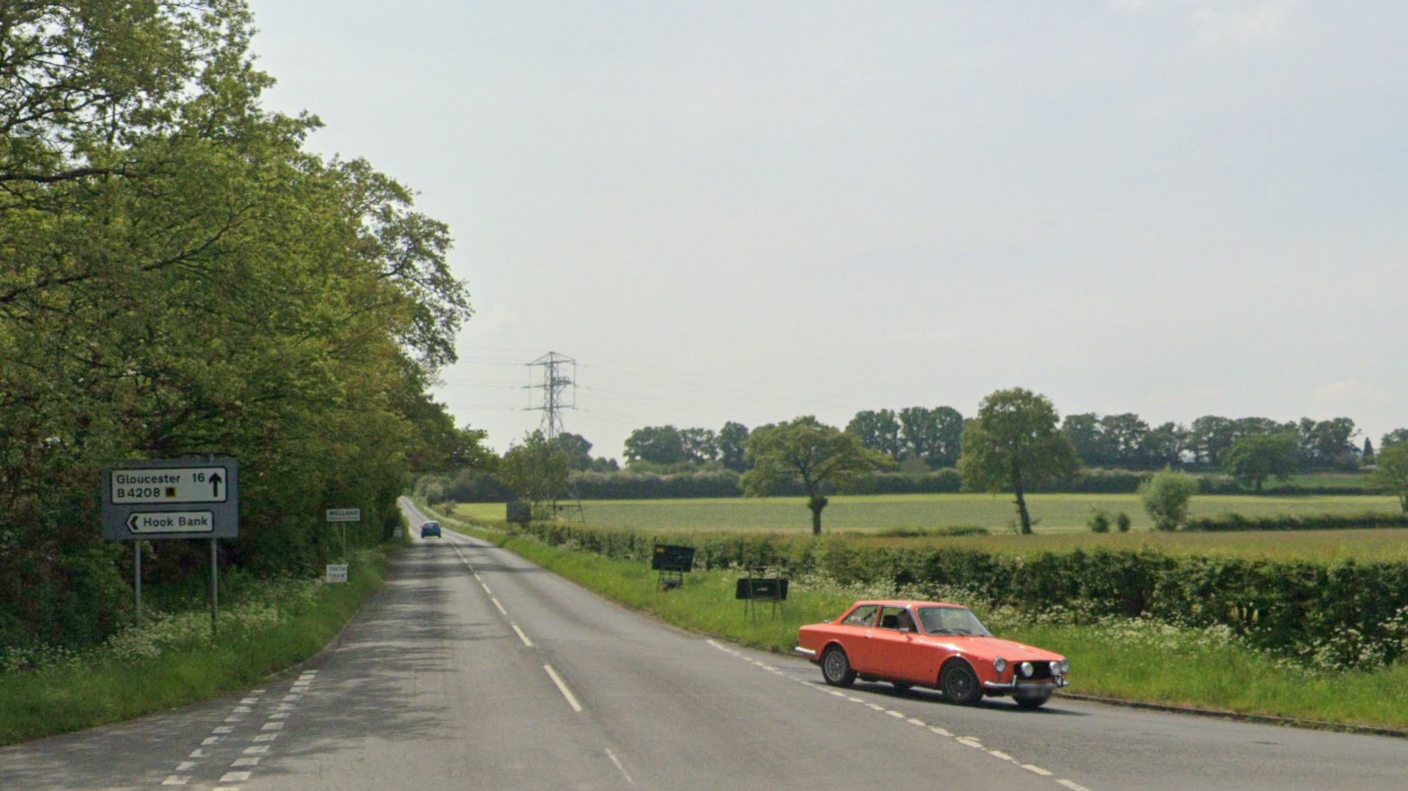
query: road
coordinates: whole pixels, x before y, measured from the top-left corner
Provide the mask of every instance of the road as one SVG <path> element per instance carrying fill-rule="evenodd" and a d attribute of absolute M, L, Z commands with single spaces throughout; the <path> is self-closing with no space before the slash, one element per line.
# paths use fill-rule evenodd
<path fill-rule="evenodd" d="M 605 601 L 509 552 L 447 531 L 444 538 L 420 540 L 396 558 L 385 589 L 372 599 L 333 647 L 306 666 L 242 694 L 131 722 L 0 750 L 0 789 L 185 789 L 238 791 L 439 791 L 443 789 L 942 789 L 1113 791 L 1119 789 L 1402 789 L 1408 782 L 1408 742 L 1181 716 L 1057 699 L 1040 712 L 1024 712 L 1003 701 L 965 709 L 920 691 L 898 696 L 888 685 L 859 683 L 847 692 L 823 686 L 818 669 L 801 660 L 746 650 L 676 630 Z M 424 519 L 406 503 L 413 526 Z"/>

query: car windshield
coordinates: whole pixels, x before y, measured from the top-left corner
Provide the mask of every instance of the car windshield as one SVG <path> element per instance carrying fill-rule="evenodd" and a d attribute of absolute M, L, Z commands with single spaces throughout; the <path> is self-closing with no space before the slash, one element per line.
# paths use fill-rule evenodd
<path fill-rule="evenodd" d="M 919 618 L 925 633 L 932 635 L 981 636 L 991 636 L 991 634 L 969 609 L 954 607 L 928 607 L 919 609 Z"/>

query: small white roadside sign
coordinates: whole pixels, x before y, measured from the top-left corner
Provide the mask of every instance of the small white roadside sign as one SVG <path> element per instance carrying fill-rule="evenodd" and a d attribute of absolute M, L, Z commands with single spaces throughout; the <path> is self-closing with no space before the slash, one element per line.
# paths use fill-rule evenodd
<path fill-rule="evenodd" d="M 331 564 L 326 566 L 326 582 L 331 584 L 348 582 L 348 572 L 349 566 L 346 564 Z"/>

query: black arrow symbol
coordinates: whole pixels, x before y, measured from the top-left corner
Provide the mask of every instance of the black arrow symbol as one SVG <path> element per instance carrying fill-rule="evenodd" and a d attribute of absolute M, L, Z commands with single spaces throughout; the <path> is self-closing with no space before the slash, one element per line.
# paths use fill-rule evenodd
<path fill-rule="evenodd" d="M 126 524 L 130 532 L 137 533 L 137 525 L 140 515 L 137 513 L 130 514 Z"/>
<path fill-rule="evenodd" d="M 218 472 L 211 475 L 210 480 L 212 487 L 213 497 L 219 499 L 219 486 L 222 480 Z"/>

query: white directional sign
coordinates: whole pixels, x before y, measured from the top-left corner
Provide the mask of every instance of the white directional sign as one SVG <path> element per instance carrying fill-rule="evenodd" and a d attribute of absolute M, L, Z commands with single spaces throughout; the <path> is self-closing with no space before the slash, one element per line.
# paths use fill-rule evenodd
<path fill-rule="evenodd" d="M 205 538 L 237 538 L 239 522 L 239 461 L 229 457 L 207 457 L 203 459 L 160 459 L 123 462 L 103 472 L 102 511 L 104 540 L 112 541 Z"/>
<path fill-rule="evenodd" d="M 111 491 L 113 504 L 186 503 L 225 502 L 229 495 L 229 474 L 225 467 L 219 466 L 166 468 L 111 471 Z"/>
<path fill-rule="evenodd" d="M 126 527 L 134 534 L 175 533 L 201 534 L 214 532 L 214 514 L 210 511 L 164 511 L 162 512 L 132 512 L 126 520 Z"/>
<path fill-rule="evenodd" d="M 326 510 L 326 521 L 330 523 L 337 522 L 361 522 L 361 512 L 359 508 L 332 508 Z"/>

